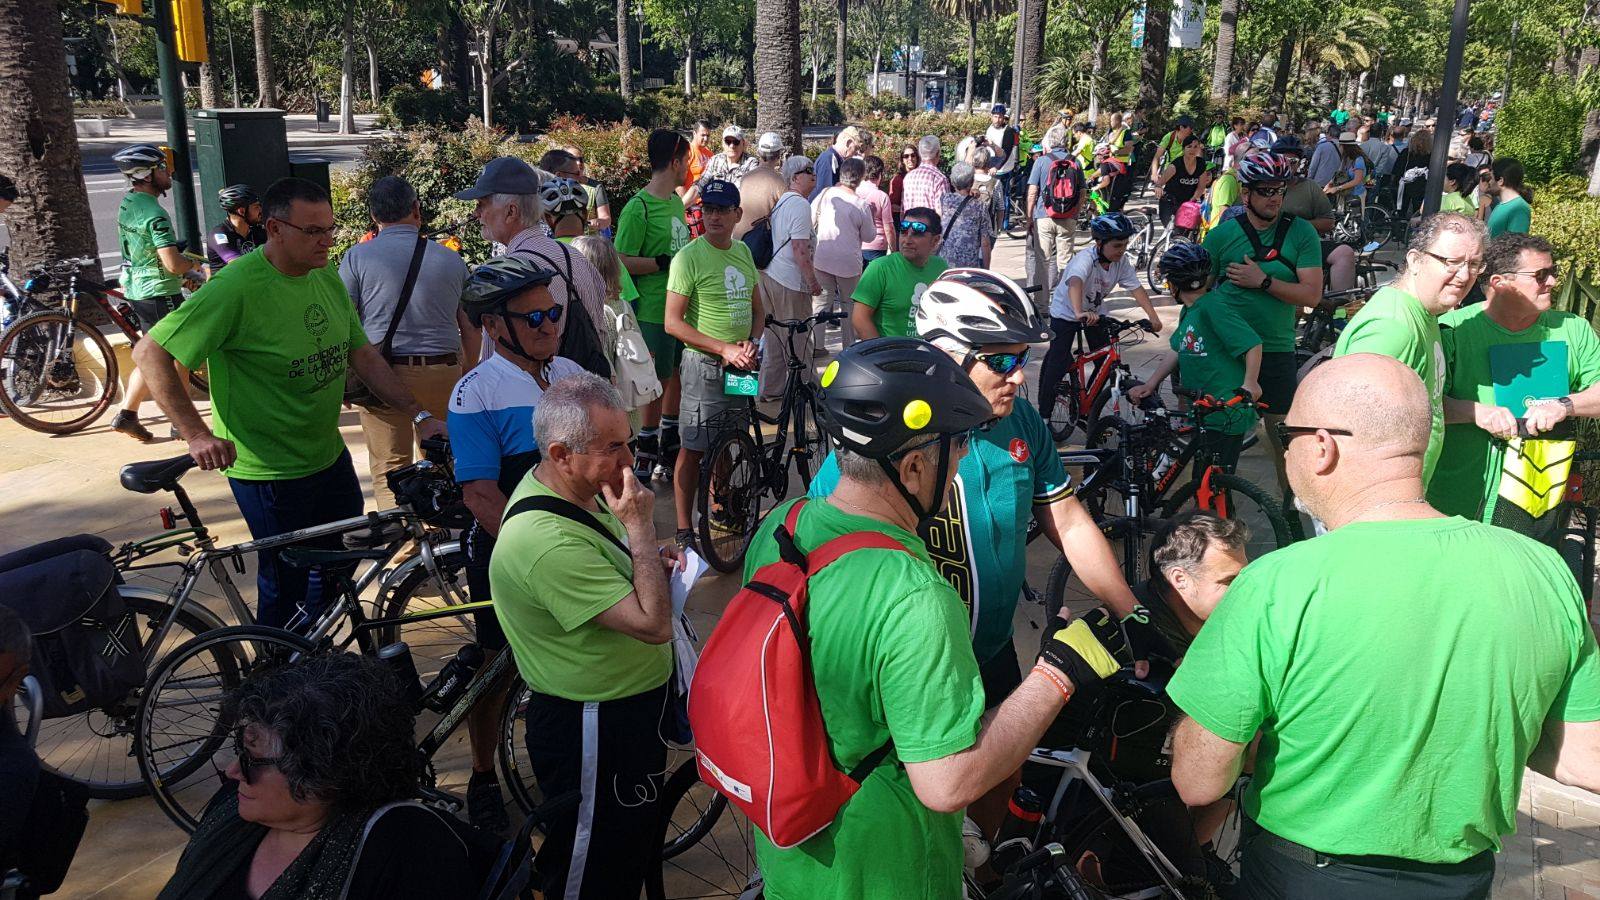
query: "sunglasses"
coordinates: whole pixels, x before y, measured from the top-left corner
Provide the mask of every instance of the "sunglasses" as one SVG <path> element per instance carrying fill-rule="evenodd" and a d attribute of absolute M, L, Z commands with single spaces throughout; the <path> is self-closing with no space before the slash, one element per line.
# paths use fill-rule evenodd
<path fill-rule="evenodd" d="M 1000 376 L 1007 377 L 1025 367 L 1030 359 L 1029 349 L 1025 349 L 1019 353 L 972 354 L 971 358 L 986 365 L 991 371 Z"/>
<path fill-rule="evenodd" d="M 246 748 L 244 738 L 244 727 L 235 730 L 234 743 L 237 758 L 241 771 L 242 780 L 249 785 L 254 785 L 255 770 L 269 768 L 275 768 L 281 761 L 283 757 L 260 757 L 252 755 Z"/>
<path fill-rule="evenodd" d="M 1552 266 L 1536 270 L 1520 270 L 1511 272 L 1506 274 L 1532 277 L 1531 278 L 1540 283 L 1553 282 L 1557 280 L 1559 274 L 1558 267 Z"/>
<path fill-rule="evenodd" d="M 926 223 L 919 221 L 903 220 L 899 222 L 899 233 L 904 234 L 911 233 L 919 235 L 931 233 L 938 234 L 931 226 Z"/>
<path fill-rule="evenodd" d="M 562 317 L 563 307 L 555 306 L 547 310 L 537 310 L 526 313 L 514 313 L 507 311 L 503 315 L 509 320 L 524 321 L 532 328 L 538 329 L 547 320 L 553 324 L 558 323 Z"/>
<path fill-rule="evenodd" d="M 723 141 L 724 145 L 733 146 L 742 143 L 741 138 L 729 137 L 725 137 Z"/>
<path fill-rule="evenodd" d="M 1315 426 L 1304 426 L 1290 425 L 1280 422 L 1275 427 L 1276 432 L 1280 446 L 1286 449 L 1293 438 L 1305 435 L 1314 434 L 1320 431 L 1337 436 L 1353 436 L 1353 432 L 1346 429 Z"/>
<path fill-rule="evenodd" d="M 284 219 L 274 219 L 281 224 L 286 225 L 314 239 L 319 239 L 333 234 L 336 230 L 337 226 L 324 228 L 315 226 L 309 227 L 303 227 L 295 224 Z"/>
<path fill-rule="evenodd" d="M 902 155 L 902 159 L 915 159 L 917 158 L 916 154 L 908 152 Z"/>
<path fill-rule="evenodd" d="M 1276 188 L 1253 186 L 1249 188 L 1252 195 L 1267 198 L 1283 195 L 1286 191 L 1286 187 L 1280 186 Z"/>
<path fill-rule="evenodd" d="M 942 438 L 946 437 L 950 438 L 950 448 L 952 453 L 963 453 L 968 449 L 972 435 L 971 430 L 947 435 L 936 435 L 928 440 L 909 447 L 893 455 L 891 459 L 899 459 L 914 452 L 937 445 Z"/>

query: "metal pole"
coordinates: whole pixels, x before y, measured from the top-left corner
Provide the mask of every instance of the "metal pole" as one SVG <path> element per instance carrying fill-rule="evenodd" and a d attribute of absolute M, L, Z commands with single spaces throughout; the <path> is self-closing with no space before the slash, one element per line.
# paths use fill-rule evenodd
<path fill-rule="evenodd" d="M 1423 207 L 1423 215 L 1437 212 L 1440 206 L 1450 141 L 1455 119 L 1461 70 L 1468 25 L 1469 0 L 1455 0 L 1454 11 L 1438 112 L 1434 129 L 1434 141 Z"/>
<path fill-rule="evenodd" d="M 162 96 L 168 144 L 173 154 L 172 184 L 177 233 L 180 240 L 185 241 L 189 252 L 204 252 L 199 237 L 186 119 L 185 101 L 173 39 L 173 24 L 171 3 L 155 1 L 154 6 L 160 90 Z"/>
<path fill-rule="evenodd" d="M 1510 99 L 1512 89 L 1513 67 L 1514 57 L 1520 26 L 1520 18 L 1514 19 L 1510 34 L 1505 82 L 1500 101 L 1500 106 L 1504 106 Z"/>

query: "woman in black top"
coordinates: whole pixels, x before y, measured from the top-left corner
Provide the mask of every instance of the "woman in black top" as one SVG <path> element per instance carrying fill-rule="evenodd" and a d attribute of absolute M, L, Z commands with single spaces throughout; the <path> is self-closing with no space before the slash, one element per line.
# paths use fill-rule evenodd
<path fill-rule="evenodd" d="M 1174 215 L 1179 206 L 1195 197 L 1206 167 L 1204 157 L 1205 143 L 1197 134 L 1190 134 L 1182 143 L 1182 152 L 1159 173 L 1156 179 L 1159 217 L 1163 225 L 1170 225 Z"/>

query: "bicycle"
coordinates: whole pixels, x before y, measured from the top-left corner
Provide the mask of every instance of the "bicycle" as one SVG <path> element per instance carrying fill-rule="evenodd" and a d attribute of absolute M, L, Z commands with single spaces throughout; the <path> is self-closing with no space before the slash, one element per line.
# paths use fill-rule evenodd
<path fill-rule="evenodd" d="M 818 403 L 814 387 L 803 375 L 810 362 L 797 353 L 795 338 L 817 327 L 843 319 L 846 314 L 825 311 L 799 320 L 780 320 L 767 315 L 766 327 L 785 329 L 788 354 L 786 381 L 778 412 L 770 417 L 761 411 L 752 397 L 746 410 L 733 410 L 710 423 L 714 434 L 701 463 L 700 486 L 696 495 L 698 549 L 718 572 L 732 572 L 740 566 L 752 535 L 767 511 L 784 500 L 789 490 L 788 469 L 791 461 L 804 489 L 809 486 L 815 467 L 824 455 L 824 438 L 818 423 Z M 764 436 L 762 425 L 774 426 L 772 438 Z"/>
<path fill-rule="evenodd" d="M 1142 216 L 1143 221 L 1134 236 L 1129 240 L 1126 253 L 1136 271 L 1145 273 L 1148 285 L 1159 293 L 1163 288 L 1158 269 L 1158 265 L 1161 255 L 1173 241 L 1171 231 L 1161 227 L 1157 209 L 1149 206 L 1130 213 L 1128 217 L 1137 223 Z"/>
<path fill-rule="evenodd" d="M 72 434 L 89 426 L 107 410 L 119 390 L 119 363 L 110 342 L 81 308 L 86 297 L 134 345 L 144 336 L 138 317 L 121 292 L 81 275 L 82 268 L 98 262 L 87 258 L 66 260 L 44 268 L 28 280 L 28 301 L 36 294 L 54 291 L 56 279 L 65 279 L 60 308 L 52 308 L 36 301 L 0 335 L 0 370 L 5 376 L 5 389 L 0 391 L 0 410 L 26 428 L 48 434 Z M 210 390 L 204 371 L 189 372 L 189 383 L 202 394 Z"/>
<path fill-rule="evenodd" d="M 1108 404 L 1119 410 L 1117 401 L 1134 382 L 1130 367 L 1123 361 L 1121 346 L 1143 340 L 1142 334 L 1125 339 L 1123 335 L 1136 329 L 1152 332 L 1148 320 L 1128 321 L 1102 315 L 1096 326 L 1087 326 L 1079 331 L 1074 340 L 1073 356 L 1051 409 L 1043 408 L 1043 384 L 1035 398 L 1057 444 L 1067 442 L 1081 431 L 1087 435 L 1088 427 L 1102 418 Z M 1109 339 L 1107 346 L 1092 351 L 1087 348 L 1087 327 L 1099 327 L 1106 332 Z"/>
<path fill-rule="evenodd" d="M 286 548 L 316 539 L 342 536 L 346 547 L 369 564 L 353 584 L 351 597 L 376 584 L 373 608 L 376 617 L 397 618 L 416 606 L 458 608 L 465 606 L 465 550 L 442 529 L 464 525 L 465 509 L 459 505 L 459 490 L 441 460 L 446 450 L 442 440 L 423 443 L 429 458 L 389 474 L 402 507 L 229 546 L 218 545 L 179 481 L 195 464 L 189 456 L 131 464 L 120 470 L 122 487 L 137 493 L 172 492 L 178 508 L 161 508 L 162 532 L 121 544 L 109 553 L 120 574 L 134 577 L 176 569 L 175 579 L 160 588 L 123 583 L 116 586 L 137 633 L 146 672 L 152 673 L 184 645 L 230 624 L 194 596 L 202 573 L 210 573 L 234 622 L 251 623 L 255 620 L 228 570 L 243 576 L 247 554 Z M 137 714 L 150 682 L 103 708 L 42 722 L 39 752 L 42 763 L 55 773 L 83 785 L 92 797 L 121 800 L 143 794 L 147 785 L 138 770 L 133 746 Z M 432 653 L 439 666 L 453 653 L 461 632 L 425 624 L 420 631 L 395 632 Z M 298 624 L 311 630 L 333 617 L 332 611 L 315 621 L 302 613 Z M 415 541 L 418 554 L 393 566 L 403 546 Z M 176 760 L 164 772 L 184 772 L 193 761 Z M 462 616 L 457 627 L 472 634 L 471 618 Z M 161 555 L 175 550 L 177 559 Z"/>
<path fill-rule="evenodd" d="M 1361 245 L 1375 242 L 1379 248 L 1388 243 L 1393 235 L 1393 222 L 1388 212 L 1376 204 L 1369 205 L 1362 198 L 1341 195 L 1337 203 L 1335 226 L 1329 237 L 1334 242 Z"/>

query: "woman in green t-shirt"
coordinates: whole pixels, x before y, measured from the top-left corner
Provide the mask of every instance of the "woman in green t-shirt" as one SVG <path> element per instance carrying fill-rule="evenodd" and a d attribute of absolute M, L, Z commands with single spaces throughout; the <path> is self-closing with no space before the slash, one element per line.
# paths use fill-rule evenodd
<path fill-rule="evenodd" d="M 1529 234 L 1531 225 L 1531 191 L 1524 184 L 1524 167 L 1518 160 L 1504 156 L 1493 164 L 1490 186 L 1498 198 L 1488 214 L 1487 225 L 1490 239 L 1509 232 Z"/>
<path fill-rule="evenodd" d="M 1475 186 L 1476 172 L 1472 167 L 1461 163 L 1452 163 L 1447 168 L 1445 178 L 1445 189 L 1441 199 L 1440 211 L 1458 213 L 1469 218 L 1477 218 L 1478 209 L 1472 195 Z"/>

